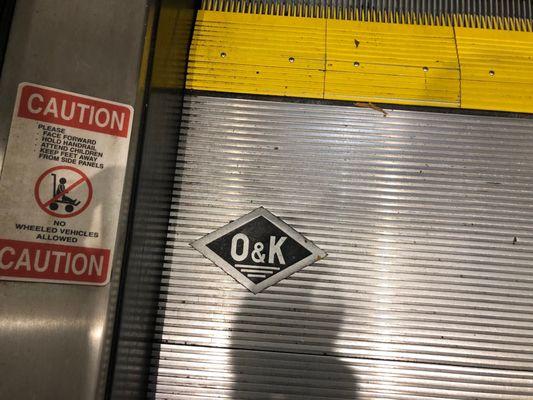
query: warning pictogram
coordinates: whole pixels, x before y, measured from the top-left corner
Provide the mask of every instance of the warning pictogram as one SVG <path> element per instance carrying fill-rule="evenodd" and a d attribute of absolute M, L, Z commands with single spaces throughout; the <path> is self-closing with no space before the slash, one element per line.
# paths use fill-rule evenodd
<path fill-rule="evenodd" d="M 35 199 L 40 208 L 46 213 L 55 217 L 64 218 L 72 217 L 80 214 L 88 207 L 91 201 L 93 193 L 92 185 L 88 177 L 79 169 L 69 166 L 58 166 L 49 169 L 42 173 L 37 180 L 35 186 Z"/>
<path fill-rule="evenodd" d="M 252 212 L 190 244 L 196 249 L 244 286 L 254 293 L 258 293 L 303 268 L 325 257 L 326 253 L 266 209 L 260 207 Z"/>

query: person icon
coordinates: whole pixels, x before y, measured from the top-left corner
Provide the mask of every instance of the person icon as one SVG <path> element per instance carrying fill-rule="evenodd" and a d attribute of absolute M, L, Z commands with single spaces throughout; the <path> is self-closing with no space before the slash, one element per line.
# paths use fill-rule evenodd
<path fill-rule="evenodd" d="M 59 179 L 59 184 L 58 184 L 55 192 L 55 196 L 62 194 L 61 201 L 62 202 L 70 204 L 76 206 L 80 204 L 80 201 L 76 199 L 73 199 L 67 196 L 65 192 L 66 192 L 66 188 L 65 183 L 66 185 L 66 179 L 62 177 L 62 178 Z"/>

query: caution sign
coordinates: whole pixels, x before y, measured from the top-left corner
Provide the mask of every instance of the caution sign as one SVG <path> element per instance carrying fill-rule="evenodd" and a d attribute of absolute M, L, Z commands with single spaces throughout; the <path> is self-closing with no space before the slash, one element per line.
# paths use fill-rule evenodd
<path fill-rule="evenodd" d="M 257 293 L 287 277 L 299 270 L 325 257 L 326 253 L 287 224 L 264 208 L 261 207 L 190 244 L 196 249 L 253 293 Z"/>
<path fill-rule="evenodd" d="M 0 211 L 2 218 L 0 229 L 0 279 L 45 282 L 103 285 L 109 281 L 118 225 L 118 221 L 133 114 L 132 106 L 23 82 L 19 87 L 5 158 L 0 177 Z"/>

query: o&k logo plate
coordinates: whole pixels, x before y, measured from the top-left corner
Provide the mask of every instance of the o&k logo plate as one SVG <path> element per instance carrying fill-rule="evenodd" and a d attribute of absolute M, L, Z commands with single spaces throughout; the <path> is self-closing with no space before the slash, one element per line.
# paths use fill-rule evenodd
<path fill-rule="evenodd" d="M 326 253 L 287 224 L 264 208 L 261 207 L 190 244 L 193 247 L 252 292 L 256 294 L 305 267 L 325 257 Z"/>

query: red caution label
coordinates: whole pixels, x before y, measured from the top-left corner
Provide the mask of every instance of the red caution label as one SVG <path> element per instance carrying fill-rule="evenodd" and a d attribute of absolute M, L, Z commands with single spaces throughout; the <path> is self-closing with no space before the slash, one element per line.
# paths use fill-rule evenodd
<path fill-rule="evenodd" d="M 54 282 L 72 282 L 96 284 L 103 284 L 107 282 L 110 262 L 110 249 L 89 248 L 73 246 L 0 239 L 0 278 Z"/>
<path fill-rule="evenodd" d="M 127 138 L 131 126 L 133 113 L 131 107 L 112 102 L 104 101 L 85 96 L 77 95 L 57 90 L 53 90 L 29 84 L 25 84 L 22 89 L 17 116 L 25 118 L 86 130 Z"/>

